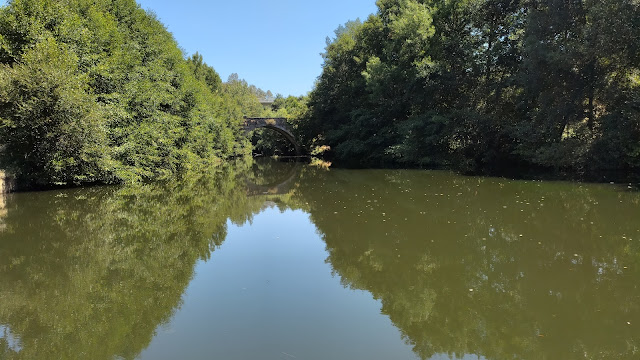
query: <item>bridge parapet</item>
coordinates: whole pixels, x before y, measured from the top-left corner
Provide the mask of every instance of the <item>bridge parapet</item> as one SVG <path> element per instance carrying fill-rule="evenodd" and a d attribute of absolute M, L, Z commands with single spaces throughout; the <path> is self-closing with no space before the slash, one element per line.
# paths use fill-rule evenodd
<path fill-rule="evenodd" d="M 267 127 L 275 127 L 289 132 L 288 127 L 287 118 L 250 118 L 244 117 L 244 126 L 245 130 L 250 131 L 254 130 L 258 128 Z"/>

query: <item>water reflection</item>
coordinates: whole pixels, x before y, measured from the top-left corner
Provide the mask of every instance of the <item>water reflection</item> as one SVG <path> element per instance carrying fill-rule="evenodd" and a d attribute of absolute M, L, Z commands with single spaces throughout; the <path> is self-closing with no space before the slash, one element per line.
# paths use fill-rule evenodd
<path fill-rule="evenodd" d="M 19 339 L 14 336 L 10 328 L 6 327 L 7 326 L 0 325 L 0 339 L 1 349 L 5 350 L 5 349 L 15 354 L 21 351 L 22 347 Z M 3 358 L 9 354 L 5 351 L 2 352 Z"/>
<path fill-rule="evenodd" d="M 172 320 L 193 277 L 196 263 L 208 260 L 227 238 L 228 223 L 250 224 L 254 216 L 269 207 L 277 207 L 286 217 L 290 208 L 306 212 L 326 245 L 326 261 L 345 287 L 367 291 L 381 303 L 383 316 L 388 316 L 420 359 L 442 358 L 525 359 L 633 359 L 640 355 L 640 194 L 621 187 L 561 183 L 515 182 L 497 179 L 461 177 L 442 172 L 363 170 L 330 170 L 297 165 L 263 162 L 191 176 L 180 182 L 123 188 L 109 187 L 11 195 L 0 206 L 0 318 L 0 359 L 90 359 L 136 358 L 150 343 L 159 328 Z"/>
<path fill-rule="evenodd" d="M 581 359 L 585 358 L 632 359 L 640 355 L 640 286 L 640 229 L 639 195 L 613 191 L 607 186 L 558 183 L 516 182 L 494 179 L 455 177 L 447 173 L 407 171 L 332 171 L 305 177 L 301 190 L 310 204 L 312 219 L 324 237 L 329 253 L 329 261 L 345 286 L 366 290 L 382 301 L 384 313 L 388 315 L 420 358 L 428 359 L 440 352 L 457 358 L 467 354 L 477 354 L 489 359 Z"/>
<path fill-rule="evenodd" d="M 246 173 L 247 196 L 276 195 L 286 195 L 292 193 L 302 169 L 302 165 L 298 162 L 293 162 L 285 163 L 266 159 L 252 163 L 251 170 Z"/>
<path fill-rule="evenodd" d="M 171 319 L 173 313 L 180 306 L 182 293 L 192 278 L 194 265 L 198 259 L 208 259 L 212 251 L 225 240 L 228 217 L 243 224 L 263 203 L 252 203 L 237 180 L 238 173 L 228 170 L 192 177 L 179 183 L 159 184 L 124 188 L 108 187 L 48 192 L 15 194 L 9 199 L 4 220 L 6 228 L 0 235 L 0 323 L 13 334 L 0 340 L 2 358 L 19 359 L 111 359 L 115 357 L 133 360 L 149 343 L 157 327 Z M 7 339 L 19 339 L 21 347 Z"/>

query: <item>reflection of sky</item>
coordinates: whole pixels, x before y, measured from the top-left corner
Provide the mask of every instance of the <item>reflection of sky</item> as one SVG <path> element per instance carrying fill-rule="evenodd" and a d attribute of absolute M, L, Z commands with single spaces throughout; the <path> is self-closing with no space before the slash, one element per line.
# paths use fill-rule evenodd
<path fill-rule="evenodd" d="M 21 351 L 22 347 L 20 343 L 20 340 L 13 335 L 11 331 L 7 326 L 1 325 L 0 326 L 0 339 L 4 339 L 8 344 L 8 348 L 16 353 Z"/>
<path fill-rule="evenodd" d="M 169 322 L 159 327 L 149 347 L 138 358 L 156 360 L 181 358 L 202 359 L 218 358 L 231 359 L 283 359 L 332 360 L 371 359 L 417 360 L 416 356 L 386 315 L 381 314 L 381 303 L 365 291 L 345 289 L 326 260 L 328 255 L 325 244 L 308 214 L 302 211 L 279 210 L 273 202 L 266 202 L 261 212 L 243 226 L 227 222 L 228 232 L 224 244 L 213 252 L 210 260 L 198 262 L 194 278 L 182 299 L 183 303 Z M 465 355 L 459 358 L 446 354 L 436 354 L 428 360 L 487 360 L 479 355 Z"/>
<path fill-rule="evenodd" d="M 376 359 L 415 360 L 416 357 L 387 316 L 381 314 L 381 303 L 365 291 L 355 291 L 344 287 L 337 276 L 332 275 L 331 265 L 326 262 L 327 254 L 325 245 L 308 215 L 301 211 L 281 211 L 273 207 L 268 207 L 242 227 L 228 223 L 228 235 L 223 245 L 214 251 L 209 261 L 197 263 L 195 276 L 183 298 L 183 304 L 169 323 L 158 329 L 155 339 L 141 355 L 141 359 L 173 359 L 180 358 L 203 359 L 296 359 L 319 360 Z M 188 355 L 184 357 L 184 349 L 189 349 Z"/>

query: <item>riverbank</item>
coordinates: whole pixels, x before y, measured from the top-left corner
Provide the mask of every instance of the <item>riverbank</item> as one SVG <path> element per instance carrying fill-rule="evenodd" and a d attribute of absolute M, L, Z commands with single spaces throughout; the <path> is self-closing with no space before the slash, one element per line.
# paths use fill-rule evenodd
<path fill-rule="evenodd" d="M 500 169 L 478 169 L 474 170 L 466 169 L 455 166 L 408 166 L 405 164 L 393 163 L 385 164 L 378 166 L 358 166 L 330 157 L 322 157 L 320 158 L 314 158 L 330 164 L 331 168 L 346 169 L 375 169 L 398 170 L 447 170 L 463 176 L 470 176 L 493 177 L 515 180 L 556 181 L 564 181 L 580 183 L 610 183 L 635 185 L 634 187 L 640 187 L 640 169 L 616 169 L 596 171 L 582 171 L 567 169 L 553 169 L 537 166 L 513 166 Z"/>

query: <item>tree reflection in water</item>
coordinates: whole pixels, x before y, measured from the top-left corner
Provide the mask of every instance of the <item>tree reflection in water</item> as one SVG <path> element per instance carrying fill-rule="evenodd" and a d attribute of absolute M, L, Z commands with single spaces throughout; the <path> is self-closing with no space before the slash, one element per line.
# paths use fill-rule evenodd
<path fill-rule="evenodd" d="M 363 170 L 358 172 L 335 170 L 304 177 L 299 190 L 309 204 L 312 220 L 323 235 L 329 254 L 328 261 L 345 286 L 368 291 L 382 302 L 382 312 L 388 315 L 420 358 L 427 359 L 439 353 L 461 358 L 465 354 L 475 354 L 491 359 L 633 359 L 640 355 L 640 332 L 635 328 L 640 322 L 640 222 L 639 197 L 637 193 L 614 192 L 608 186 L 559 183 L 517 182 L 498 179 L 468 178 L 439 172 Z"/>
<path fill-rule="evenodd" d="M 149 344 L 157 327 L 168 321 L 181 303 L 181 297 L 192 276 L 196 261 L 207 258 L 225 240 L 227 219 L 244 224 L 263 204 L 248 197 L 244 188 L 238 180 L 239 172 L 228 169 L 219 169 L 212 173 L 191 176 L 181 182 L 130 187 L 103 187 L 34 193 L 13 194 L 7 204 L 7 212 L 4 218 L 5 229 L 0 234 L 0 322 L 22 346 L 18 347 L 5 337 L 0 338 L 0 358 L 33 359 L 111 359 L 115 357 L 133 359 Z"/>
<path fill-rule="evenodd" d="M 249 223 L 267 201 L 283 210 L 289 208 L 306 210 L 326 244 L 329 264 L 344 286 L 368 291 L 382 303 L 382 308 L 420 359 L 428 359 L 439 353 L 457 357 L 472 353 L 488 359 L 636 359 L 640 350 L 640 223 L 639 193 L 613 192 L 610 186 L 560 183 L 518 182 L 496 179 L 462 177 L 442 172 L 364 170 L 327 170 L 290 164 L 256 163 L 247 175 L 244 165 L 191 176 L 180 182 L 132 187 L 105 187 L 13 195 L 7 199 L 0 234 L 0 358 L 19 359 L 89 358 L 93 359 L 134 358 L 148 346 L 157 328 L 172 318 L 193 275 L 197 260 L 205 260 L 225 241 L 228 219 L 237 224 Z M 276 187 L 276 193 L 256 196 L 245 184 Z"/>

